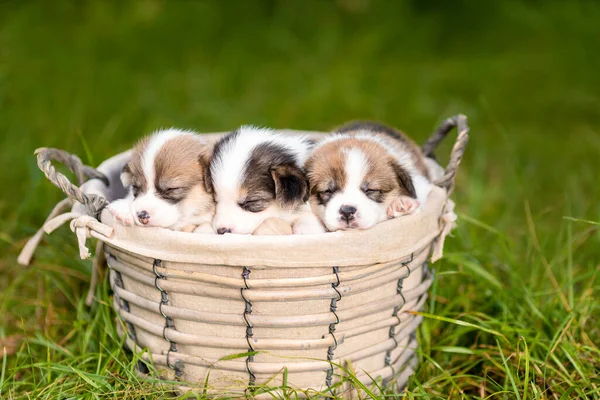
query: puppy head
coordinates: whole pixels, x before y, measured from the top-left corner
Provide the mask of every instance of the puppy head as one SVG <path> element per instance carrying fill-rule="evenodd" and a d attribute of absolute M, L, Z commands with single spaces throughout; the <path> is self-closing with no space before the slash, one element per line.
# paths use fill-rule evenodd
<path fill-rule="evenodd" d="M 398 161 L 386 146 L 379 141 L 345 135 L 336 135 L 333 140 L 329 140 L 318 146 L 305 164 L 310 184 L 310 203 L 313 210 L 322 221 L 329 231 L 348 229 L 367 229 L 388 218 L 387 209 L 397 196 L 403 195 L 415 198 L 416 194 L 410 173 Z"/>
<path fill-rule="evenodd" d="M 121 178 L 124 185 L 129 186 L 134 199 L 131 205 L 131 211 L 137 224 L 141 225 L 165 227 L 177 229 L 203 214 L 211 214 L 214 206 L 211 195 L 207 193 L 204 183 L 204 170 L 208 167 L 209 147 L 191 132 L 170 129 L 157 132 L 150 136 L 141 140 L 134 148 L 131 160 L 125 165 Z"/>
<path fill-rule="evenodd" d="M 215 146 L 210 165 L 210 175 L 207 180 L 217 202 L 213 226 L 218 233 L 252 234 L 267 218 L 280 218 L 285 220 L 295 213 L 296 209 L 308 200 L 308 182 L 301 166 L 307 156 L 309 144 L 304 139 L 295 137 L 285 137 L 273 133 L 269 130 L 249 127 L 242 127 L 219 141 Z"/>

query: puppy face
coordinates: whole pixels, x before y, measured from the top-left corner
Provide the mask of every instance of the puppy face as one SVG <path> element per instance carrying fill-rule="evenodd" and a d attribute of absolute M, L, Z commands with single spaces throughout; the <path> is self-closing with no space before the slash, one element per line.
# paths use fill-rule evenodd
<path fill-rule="evenodd" d="M 348 229 L 367 229 L 389 218 L 388 210 L 393 201 L 400 196 L 416 197 L 414 186 L 409 172 L 400 165 L 396 157 L 381 143 L 375 140 L 347 135 L 338 135 L 332 140 L 327 141 L 316 148 L 306 164 L 306 169 L 310 184 L 310 201 L 312 209 L 323 222 L 329 231 Z"/>
<path fill-rule="evenodd" d="M 212 228 L 219 233 L 252 234 L 259 225 L 268 218 L 278 218 L 291 222 L 299 206 L 306 203 L 308 199 L 308 183 L 301 166 L 307 156 L 309 143 L 302 138 L 277 135 L 268 130 L 249 127 L 243 127 L 222 139 L 216 144 L 210 164 L 208 182 L 216 203 L 216 210 Z"/>
<path fill-rule="evenodd" d="M 125 186 L 129 186 L 133 197 L 130 207 L 135 224 L 150 226 L 167 227 L 173 229 L 179 229 L 189 224 L 197 224 L 210 221 L 214 208 L 212 196 L 206 192 L 204 181 L 204 171 L 207 167 L 210 149 L 198 136 L 190 132 L 172 129 L 158 132 L 140 141 L 135 147 L 131 159 L 124 168 L 121 178 Z"/>

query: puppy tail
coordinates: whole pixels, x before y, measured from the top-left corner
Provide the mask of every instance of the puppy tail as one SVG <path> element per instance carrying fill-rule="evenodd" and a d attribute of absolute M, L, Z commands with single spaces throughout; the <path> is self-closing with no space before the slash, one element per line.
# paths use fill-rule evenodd
<path fill-rule="evenodd" d="M 436 160 L 435 154 L 435 150 L 451 130 L 457 126 L 457 117 L 451 117 L 446 119 L 422 147 L 423 154 L 427 157 Z"/>

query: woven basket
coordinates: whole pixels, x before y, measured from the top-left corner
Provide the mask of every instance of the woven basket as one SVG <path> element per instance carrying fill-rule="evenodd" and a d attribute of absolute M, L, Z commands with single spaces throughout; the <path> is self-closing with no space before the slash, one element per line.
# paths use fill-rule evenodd
<path fill-rule="evenodd" d="M 68 220 L 77 237 L 82 258 L 90 257 L 85 238 L 98 238 L 89 303 L 92 299 L 98 267 L 108 264 L 115 309 L 124 323 L 120 331 L 128 348 L 137 353 L 147 349 L 141 356 L 164 371 L 163 377 L 175 381 L 205 383 L 214 391 L 241 392 L 255 385 L 281 386 L 285 377 L 288 386 L 305 389 L 323 390 L 335 385 L 349 369 L 366 385 L 375 379 L 404 385 L 416 364 L 416 331 L 422 319 L 416 312 L 422 310 L 432 278 L 427 262 L 441 257 L 444 239 L 454 225 L 453 202 L 448 198 L 468 137 L 468 129 L 464 115 L 447 120 L 425 145 L 432 149 L 456 125 L 459 132 L 444 178 L 437 182 L 421 212 L 381 223 L 369 230 L 298 236 L 203 235 L 177 232 L 159 228 L 126 227 L 115 223 L 104 205 L 125 194 L 118 176 L 130 156 L 127 151 L 104 162 L 96 169 L 82 165 L 78 158 L 56 149 L 37 150 L 38 164 L 49 180 L 69 196 L 56 206 L 42 229 L 49 233 Z M 76 174 L 80 187 L 73 185 L 50 164 L 52 160 L 61 161 Z M 18 261 L 27 265 L 43 233 L 41 229 L 28 243 Z M 320 133 L 299 132 L 319 137 Z"/>

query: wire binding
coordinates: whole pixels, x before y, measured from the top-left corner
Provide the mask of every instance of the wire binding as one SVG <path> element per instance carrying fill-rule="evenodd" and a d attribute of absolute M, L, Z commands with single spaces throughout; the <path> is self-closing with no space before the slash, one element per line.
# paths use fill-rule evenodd
<path fill-rule="evenodd" d="M 184 364 L 180 360 L 176 360 L 174 364 L 171 363 L 170 356 L 172 352 L 176 352 L 178 351 L 176 342 L 172 341 L 167 335 L 167 329 L 175 329 L 174 320 L 164 312 L 163 307 L 168 306 L 169 300 L 168 294 L 159 284 L 160 280 L 168 279 L 166 275 L 158 272 L 157 267 L 162 267 L 162 261 L 158 259 L 154 259 L 153 264 L 153 271 L 155 275 L 155 279 L 154 281 L 156 289 L 160 291 L 161 295 L 161 300 L 159 304 L 159 311 L 165 320 L 165 324 L 162 331 L 163 339 L 170 345 L 166 355 L 166 362 L 168 367 L 174 371 L 177 379 L 180 379 L 183 375 Z"/>
<path fill-rule="evenodd" d="M 130 338 L 134 341 L 138 340 L 137 339 L 135 328 L 132 323 L 126 321 L 125 324 L 127 329 L 127 333 Z M 115 284 L 120 288 L 124 289 L 124 285 L 121 273 L 113 269 L 110 270 L 115 274 Z M 124 309 L 126 312 L 130 312 L 129 302 L 123 299 L 115 294 L 118 300 L 120 307 Z M 115 258 L 111 254 L 109 257 Z M 110 267 L 110 263 L 106 263 Z"/>
<path fill-rule="evenodd" d="M 334 289 L 338 296 L 337 298 L 332 298 L 330 305 L 330 310 L 337 320 L 329 325 L 329 333 L 332 337 L 334 341 L 334 344 L 328 348 L 327 355 L 327 359 L 330 363 L 330 368 L 327 372 L 326 379 L 326 386 L 331 387 L 332 383 L 332 379 L 334 370 L 332 361 L 334 356 L 334 351 L 337 349 L 338 345 L 337 339 L 334 333 L 337 325 L 340 321 L 339 317 L 336 312 L 337 308 L 337 302 L 341 300 L 342 296 L 338 289 L 339 284 L 340 286 L 340 281 L 338 273 L 340 269 L 336 266 L 332 268 L 336 278 L 336 282 L 331 284 L 332 288 Z"/>
<path fill-rule="evenodd" d="M 247 316 L 252 313 L 252 304 L 245 296 L 244 291 L 250 289 L 248 281 L 251 271 L 248 267 L 243 267 L 242 276 L 244 283 L 244 287 L 241 288 L 240 291 L 241 296 L 245 303 L 245 306 L 243 316 L 246 326 L 246 339 L 248 346 L 248 352 L 250 353 L 246 359 L 246 369 L 249 375 L 249 380 L 248 387 L 245 391 L 251 390 L 250 388 L 254 386 L 256 377 L 250 368 L 250 363 L 254 361 L 254 349 L 252 345 L 250 340 L 253 336 L 253 328 Z"/>
<path fill-rule="evenodd" d="M 401 323 L 401 319 L 399 315 L 399 311 L 401 306 L 395 306 L 393 310 L 392 316 L 397 319 L 397 324 L 390 326 L 389 332 L 388 334 L 389 338 L 393 340 L 394 344 L 393 348 L 386 351 L 384 361 L 386 366 L 390 367 L 392 370 L 392 378 L 396 373 L 394 367 L 392 363 L 391 356 L 392 351 L 396 349 L 398 345 L 398 342 L 396 338 L 396 329 Z M 410 259 L 403 262 L 400 264 L 407 269 L 407 275 L 399 279 L 397 283 L 397 293 L 402 297 L 402 307 L 407 302 L 402 292 L 403 288 L 403 281 L 410 276 L 411 272 L 409 265 L 414 259 L 414 253 L 411 252 Z M 389 381 L 384 383 L 386 384 L 390 381 Z"/>

